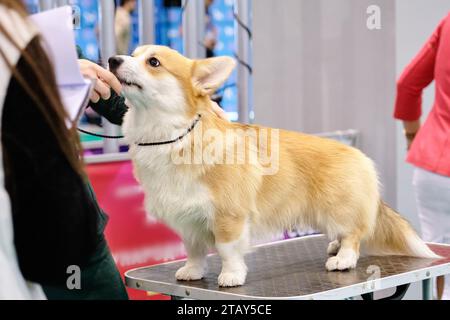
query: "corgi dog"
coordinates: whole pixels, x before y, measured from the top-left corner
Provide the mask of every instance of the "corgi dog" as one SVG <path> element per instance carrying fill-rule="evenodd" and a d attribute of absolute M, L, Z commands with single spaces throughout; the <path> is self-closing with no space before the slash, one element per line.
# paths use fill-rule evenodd
<path fill-rule="evenodd" d="M 229 77 L 237 63 L 230 57 L 218 57 L 200 60 L 192 60 L 167 47 L 151 45 L 137 48 L 131 56 L 116 56 L 109 59 L 110 69 L 123 85 L 123 95 L 129 108 L 124 118 L 123 132 L 129 145 L 135 176 L 144 189 L 146 210 L 175 230 L 183 240 L 187 253 L 187 263 L 175 273 L 175 279 L 189 281 L 202 279 L 206 271 L 206 258 L 210 249 L 215 248 L 222 261 L 222 269 L 217 283 L 224 288 L 244 285 L 248 271 L 244 258 L 251 246 L 252 237 L 266 236 L 301 226 L 310 227 L 327 235 L 330 240 L 328 250 L 329 258 L 324 263 L 327 271 L 348 270 L 356 266 L 362 248 L 370 254 L 381 255 L 402 255 L 426 258 L 439 258 L 419 237 L 408 222 L 381 200 L 377 173 L 373 162 L 359 150 L 336 141 L 300 133 L 229 122 L 216 116 L 211 110 L 210 97 Z"/>

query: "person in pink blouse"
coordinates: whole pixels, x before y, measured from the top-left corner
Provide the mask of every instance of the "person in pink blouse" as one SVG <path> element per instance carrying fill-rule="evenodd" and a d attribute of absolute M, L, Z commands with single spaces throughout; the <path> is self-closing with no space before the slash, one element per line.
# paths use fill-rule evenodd
<path fill-rule="evenodd" d="M 415 166 L 413 181 L 423 239 L 430 242 L 450 243 L 450 13 L 439 25 L 433 34 L 418 54 L 406 68 L 398 81 L 394 117 L 403 121 L 409 152 L 406 160 Z M 434 81 L 435 85 L 435 101 L 430 113 L 422 125 L 422 91 Z M 439 300 L 444 296 L 450 297 L 450 288 L 442 276 L 437 281 L 437 291 Z"/>

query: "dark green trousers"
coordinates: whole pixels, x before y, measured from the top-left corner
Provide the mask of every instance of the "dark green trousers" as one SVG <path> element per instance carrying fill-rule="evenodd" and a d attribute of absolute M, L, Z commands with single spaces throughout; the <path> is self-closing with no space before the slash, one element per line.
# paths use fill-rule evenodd
<path fill-rule="evenodd" d="M 44 292 L 49 300 L 127 300 L 128 296 L 124 285 L 108 247 L 104 238 L 93 255 L 87 266 L 81 269 L 81 288 L 69 290 L 66 286 L 47 286 L 43 285 Z"/>
<path fill-rule="evenodd" d="M 113 259 L 109 248 L 104 236 L 104 232 L 108 219 L 107 215 L 103 212 L 99 206 L 94 192 L 91 185 L 87 182 L 87 190 L 97 208 L 98 216 L 98 229 L 99 243 L 95 251 L 91 256 L 86 266 L 81 269 L 81 289 L 68 289 L 66 283 L 62 286 L 50 286 L 41 284 L 46 295 L 49 300 L 128 300 L 128 295 L 119 272 Z"/>

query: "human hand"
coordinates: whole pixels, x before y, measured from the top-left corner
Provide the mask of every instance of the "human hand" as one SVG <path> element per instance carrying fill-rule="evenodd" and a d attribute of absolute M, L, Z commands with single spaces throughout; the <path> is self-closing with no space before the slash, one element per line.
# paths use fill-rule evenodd
<path fill-rule="evenodd" d="M 416 134 L 409 133 L 405 133 L 407 145 L 407 150 L 409 151 L 415 138 Z"/>
<path fill-rule="evenodd" d="M 119 96 L 122 89 L 122 86 L 117 78 L 111 72 L 96 64 L 88 60 L 82 59 L 78 59 L 80 70 L 83 76 L 91 79 L 96 81 L 94 89 L 90 98 L 91 102 L 96 103 L 101 99 L 108 100 L 111 96 L 111 89 L 113 89 Z"/>
<path fill-rule="evenodd" d="M 404 133 L 407 140 L 407 150 L 409 150 L 421 126 L 420 120 L 416 120 L 418 121 L 405 121 L 403 122 L 404 128 Z"/>

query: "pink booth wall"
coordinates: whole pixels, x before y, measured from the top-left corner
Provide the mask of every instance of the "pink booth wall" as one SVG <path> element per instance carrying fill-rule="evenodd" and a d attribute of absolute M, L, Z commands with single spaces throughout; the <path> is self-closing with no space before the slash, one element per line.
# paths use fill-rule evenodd
<path fill-rule="evenodd" d="M 156 264 L 185 257 L 185 252 L 182 243 L 176 234 L 164 225 L 155 221 L 147 216 L 143 207 L 143 191 L 134 178 L 132 172 L 132 166 L 130 161 L 124 161 L 87 165 L 87 171 L 100 205 L 110 218 L 106 230 L 106 237 L 117 265 L 122 275 L 129 269 Z M 167 297 L 157 294 L 127 289 L 131 299 L 167 299 Z"/>

